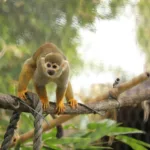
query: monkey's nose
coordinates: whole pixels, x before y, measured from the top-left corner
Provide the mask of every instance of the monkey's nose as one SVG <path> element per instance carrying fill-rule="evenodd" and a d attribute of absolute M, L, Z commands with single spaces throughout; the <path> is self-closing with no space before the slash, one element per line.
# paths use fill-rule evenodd
<path fill-rule="evenodd" d="M 48 74 L 50 75 L 54 75 L 55 73 L 55 71 L 53 70 L 48 70 Z"/>

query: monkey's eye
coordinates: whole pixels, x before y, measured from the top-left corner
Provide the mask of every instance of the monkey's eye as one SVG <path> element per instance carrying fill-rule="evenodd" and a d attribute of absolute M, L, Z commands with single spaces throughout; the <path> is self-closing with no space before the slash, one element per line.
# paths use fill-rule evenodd
<path fill-rule="evenodd" d="M 51 65 L 50 63 L 47 63 L 47 66 L 48 68 L 52 66 Z"/>
<path fill-rule="evenodd" d="M 55 65 L 51 66 L 55 69 L 57 68 L 57 65 L 53 64 Z"/>

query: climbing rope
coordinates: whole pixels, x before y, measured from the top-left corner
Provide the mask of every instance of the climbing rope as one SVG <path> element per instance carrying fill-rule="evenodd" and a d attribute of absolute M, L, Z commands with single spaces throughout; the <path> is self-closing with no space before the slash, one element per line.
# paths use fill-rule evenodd
<path fill-rule="evenodd" d="M 42 126 L 43 118 L 41 117 L 42 115 L 43 109 L 42 111 L 42 106 L 41 102 L 38 97 L 37 95 L 32 93 L 32 94 L 28 92 L 27 95 L 27 97 L 30 101 L 32 106 L 36 111 L 31 110 L 31 112 L 33 115 L 35 119 L 34 124 L 34 129 L 35 127 L 34 133 L 33 148 L 33 150 L 40 150 L 42 145 Z M 36 113 L 37 112 L 39 113 Z"/>
<path fill-rule="evenodd" d="M 34 150 L 40 150 L 42 145 L 42 124 L 43 120 L 42 113 L 43 112 L 42 109 L 42 105 L 37 95 L 30 92 L 29 91 L 26 95 L 27 98 L 30 102 L 32 106 L 33 107 L 29 107 L 30 111 L 34 117 L 35 118 L 34 123 L 34 128 L 35 128 L 34 132 L 33 149 Z M 9 126 L 7 128 L 6 132 L 4 136 L 4 139 L 1 146 L 1 150 L 8 150 L 9 147 L 11 143 L 13 135 L 14 135 L 14 132 L 17 127 L 17 123 L 19 120 L 21 112 L 18 112 L 14 111 L 10 120 Z M 20 100 L 19 102 L 21 102 Z"/>
<path fill-rule="evenodd" d="M 20 115 L 22 113 L 14 111 L 10 120 L 9 126 L 7 128 L 6 132 L 4 136 L 4 139 L 2 143 L 1 150 L 8 150 L 9 147 L 11 143 L 12 138 L 14 134 L 14 132 L 17 127 L 17 122 L 19 121 Z"/>

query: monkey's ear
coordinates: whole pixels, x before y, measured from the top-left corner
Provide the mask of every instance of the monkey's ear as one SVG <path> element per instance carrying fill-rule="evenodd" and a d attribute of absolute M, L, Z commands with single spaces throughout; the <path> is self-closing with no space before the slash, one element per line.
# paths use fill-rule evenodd
<path fill-rule="evenodd" d="M 41 57 L 40 60 L 42 64 L 45 64 L 45 57 Z"/>
<path fill-rule="evenodd" d="M 62 68 L 62 71 L 66 70 L 67 67 L 69 67 L 69 64 L 67 60 L 64 60 L 60 67 Z"/>
<path fill-rule="evenodd" d="M 37 67 L 38 67 L 42 66 L 40 67 L 45 68 L 45 57 L 41 57 L 39 60 L 38 62 L 37 60 Z"/>

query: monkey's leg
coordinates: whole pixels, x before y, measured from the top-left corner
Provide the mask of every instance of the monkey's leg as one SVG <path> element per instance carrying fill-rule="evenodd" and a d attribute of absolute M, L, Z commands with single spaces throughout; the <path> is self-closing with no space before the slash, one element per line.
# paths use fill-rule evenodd
<path fill-rule="evenodd" d="M 26 99 L 25 93 L 27 92 L 27 87 L 29 83 L 29 82 L 33 75 L 35 70 L 35 67 L 33 67 L 32 62 L 32 60 L 30 59 L 28 59 L 23 66 L 23 67 L 20 74 L 19 78 L 18 91 L 18 97 L 20 97 L 22 99 Z"/>
<path fill-rule="evenodd" d="M 65 94 L 67 101 L 72 108 L 77 108 L 78 104 L 76 100 L 74 99 L 72 87 L 70 82 L 69 81 L 68 86 L 66 92 L 66 96 Z"/>
<path fill-rule="evenodd" d="M 41 101 L 43 106 L 43 110 L 45 110 L 49 108 L 50 107 L 47 95 L 46 88 L 45 86 L 38 86 L 35 84 L 34 84 L 36 91 Z"/>
<path fill-rule="evenodd" d="M 66 92 L 66 88 L 64 87 L 57 87 L 56 92 L 56 100 L 57 98 L 56 107 L 56 113 L 59 114 L 64 112 L 65 108 L 63 100 L 64 97 Z"/>

